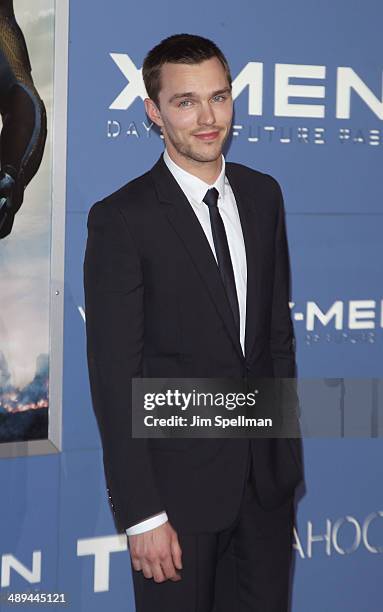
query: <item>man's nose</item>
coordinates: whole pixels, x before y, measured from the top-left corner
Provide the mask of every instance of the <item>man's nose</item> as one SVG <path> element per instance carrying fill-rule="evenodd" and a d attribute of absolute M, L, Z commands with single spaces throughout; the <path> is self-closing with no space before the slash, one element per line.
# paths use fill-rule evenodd
<path fill-rule="evenodd" d="M 201 104 L 198 120 L 199 124 L 206 125 L 213 125 L 215 122 L 215 117 L 212 106 L 209 102 L 206 102 Z"/>

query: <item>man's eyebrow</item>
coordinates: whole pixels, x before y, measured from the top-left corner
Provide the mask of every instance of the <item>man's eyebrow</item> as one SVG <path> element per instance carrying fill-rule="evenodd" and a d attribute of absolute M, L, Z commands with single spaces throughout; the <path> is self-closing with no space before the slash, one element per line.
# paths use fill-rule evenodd
<path fill-rule="evenodd" d="M 169 100 L 169 104 L 175 100 L 187 97 L 198 97 L 196 93 L 194 92 L 184 92 L 182 93 L 177 93 L 172 96 Z M 226 93 L 231 93 L 231 89 L 230 87 L 226 87 L 226 88 L 219 90 L 215 91 L 211 94 L 211 98 L 212 97 Z"/>
<path fill-rule="evenodd" d="M 171 102 L 177 99 L 183 98 L 186 97 L 192 97 L 195 95 L 194 92 L 186 92 L 182 93 L 178 93 L 173 95 L 169 100 L 169 102 Z"/>

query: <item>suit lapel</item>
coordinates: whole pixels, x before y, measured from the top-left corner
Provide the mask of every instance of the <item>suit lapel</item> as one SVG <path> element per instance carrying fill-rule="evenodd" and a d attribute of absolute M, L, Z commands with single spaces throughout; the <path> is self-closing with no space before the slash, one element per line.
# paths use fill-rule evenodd
<path fill-rule="evenodd" d="M 190 204 L 182 190 L 167 167 L 161 156 L 150 172 L 155 184 L 158 197 L 171 224 L 187 250 L 216 308 L 224 323 L 235 349 L 241 358 L 243 358 L 242 350 L 235 326 L 234 320 L 221 278 L 217 264 L 207 239 L 198 219 L 192 209 Z"/>

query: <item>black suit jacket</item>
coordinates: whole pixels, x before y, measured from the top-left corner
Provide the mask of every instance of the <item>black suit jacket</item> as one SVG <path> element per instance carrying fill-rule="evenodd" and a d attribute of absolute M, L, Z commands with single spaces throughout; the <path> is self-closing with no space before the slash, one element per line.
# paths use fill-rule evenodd
<path fill-rule="evenodd" d="M 253 453 L 255 483 L 261 504 L 266 508 L 276 507 L 291 495 L 302 478 L 302 461 L 300 441 L 295 439 L 131 439 L 131 379 L 135 377 L 199 377 L 204 378 L 295 377 L 294 337 L 289 308 L 289 266 L 282 194 L 277 181 L 270 176 L 236 163 L 226 163 L 226 173 L 237 202 L 245 243 L 247 263 L 247 287 L 245 357 L 242 350 L 216 262 L 203 230 L 188 201 L 161 156 L 153 168 L 92 207 L 88 217 L 88 236 L 84 265 L 84 277 L 88 364 L 93 405 L 101 436 L 106 481 L 118 528 L 124 529 L 165 509 L 173 526 L 186 532 L 217 531 L 228 526 L 234 519 L 241 500 L 249 450 Z"/>

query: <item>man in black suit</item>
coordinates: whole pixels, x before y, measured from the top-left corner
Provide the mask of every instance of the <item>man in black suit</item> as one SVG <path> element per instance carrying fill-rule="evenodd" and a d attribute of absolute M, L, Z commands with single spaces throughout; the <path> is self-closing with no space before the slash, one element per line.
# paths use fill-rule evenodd
<path fill-rule="evenodd" d="M 295 376 L 294 334 L 289 309 L 289 267 L 282 193 L 275 178 L 236 163 L 226 163 L 221 150 L 230 133 L 233 108 L 230 71 L 224 55 L 211 40 L 183 33 L 166 39 L 149 52 L 142 68 L 148 96 L 144 103 L 148 116 L 162 131 L 166 150 L 152 169 L 90 208 L 84 273 L 88 361 L 93 404 L 102 440 L 105 473 L 110 500 L 118 527 L 128 533 L 137 612 L 201 612 L 224 611 L 282 612 L 287 610 L 294 516 L 293 493 L 302 476 L 302 458 L 298 439 L 277 438 L 250 439 L 141 439 L 132 437 L 131 410 L 131 379 L 138 377 L 255 379 L 259 377 L 291 378 Z M 236 571 L 236 582 L 229 582 L 228 567 Z"/>

